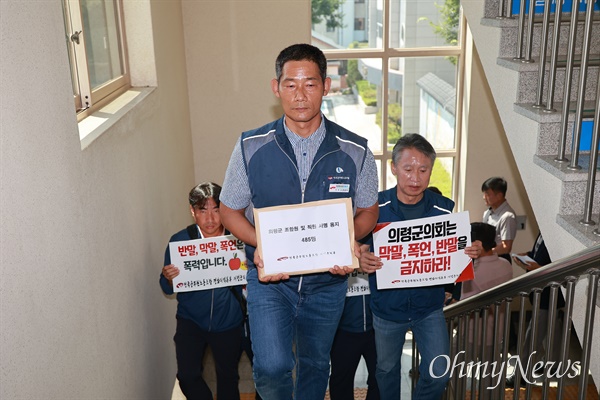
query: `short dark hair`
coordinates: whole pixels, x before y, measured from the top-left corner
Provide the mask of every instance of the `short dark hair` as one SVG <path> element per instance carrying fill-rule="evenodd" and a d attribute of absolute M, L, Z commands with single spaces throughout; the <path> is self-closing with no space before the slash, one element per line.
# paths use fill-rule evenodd
<path fill-rule="evenodd" d="M 490 188 L 493 192 L 501 192 L 505 197 L 507 190 L 507 183 L 505 179 L 500 177 L 490 177 L 482 184 L 481 191 L 484 192 Z"/>
<path fill-rule="evenodd" d="M 191 206 L 195 207 L 200 208 L 204 207 L 208 199 L 212 198 L 215 202 L 218 207 L 220 204 L 219 198 L 221 190 L 221 186 L 215 183 L 211 182 L 205 182 L 199 184 L 190 190 L 189 195 L 189 202 Z"/>
<path fill-rule="evenodd" d="M 402 151 L 409 148 L 413 148 L 422 153 L 426 156 L 431 159 L 433 165 L 435 161 L 436 157 L 436 153 L 433 147 L 427 139 L 420 135 L 415 133 L 411 133 L 405 135 L 400 138 L 394 146 L 392 153 L 392 161 L 395 165 L 399 158 Z"/>
<path fill-rule="evenodd" d="M 281 78 L 284 65 L 289 61 L 303 61 L 305 60 L 313 62 L 317 64 L 323 82 L 325 82 L 327 70 L 327 61 L 325 56 L 319 48 L 308 44 L 294 44 L 282 50 L 277 57 L 275 66 L 277 81 L 279 82 Z"/>
<path fill-rule="evenodd" d="M 440 195 L 444 195 L 443 194 L 440 189 L 435 186 L 430 186 L 426 189 L 430 189 L 429 190 Z"/>
<path fill-rule="evenodd" d="M 482 246 L 485 251 L 489 251 L 496 247 L 496 228 L 492 225 L 486 223 L 480 222 L 472 222 L 471 225 L 471 240 L 474 241 L 478 240 L 482 242 Z"/>

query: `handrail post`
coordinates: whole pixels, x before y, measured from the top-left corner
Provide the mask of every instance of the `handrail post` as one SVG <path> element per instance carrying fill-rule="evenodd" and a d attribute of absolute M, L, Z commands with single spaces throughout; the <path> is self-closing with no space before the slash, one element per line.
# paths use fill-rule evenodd
<path fill-rule="evenodd" d="M 563 0 L 556 0 L 556 6 L 554 20 L 554 26 L 552 48 L 551 61 L 549 70 L 548 91 L 546 105 L 543 111 L 548 113 L 557 111 L 553 108 L 554 102 L 554 96 L 556 83 L 557 63 L 560 40 L 560 32 L 562 13 L 562 8 Z"/>
<path fill-rule="evenodd" d="M 568 168 L 572 170 L 578 170 L 582 168 L 578 165 L 579 153 L 579 146 L 581 138 L 582 119 L 585 99 L 585 94 L 587 75 L 587 69 L 589 61 L 590 46 L 592 29 L 594 7 L 592 3 L 588 2 L 586 6 L 584 33 L 582 49 L 582 57 L 580 71 L 577 103 L 575 117 L 572 145 L 572 158 Z"/>
<path fill-rule="evenodd" d="M 501 344 L 504 340 L 499 340 L 500 336 L 499 328 L 500 318 L 500 310 L 502 302 L 500 301 L 494 302 L 493 315 L 493 319 L 492 334 L 492 351 L 490 359 L 490 375 L 493 370 L 492 368 L 493 362 L 500 361 L 499 358 L 500 349 L 499 348 L 499 343 Z M 492 388 L 491 398 L 494 399 L 496 398 L 495 394 L 498 393 Z"/>
<path fill-rule="evenodd" d="M 578 391 L 580 400 L 585 400 L 587 389 L 588 374 L 589 369 L 593 330 L 596 304 L 595 305 L 598 288 L 598 279 L 600 274 L 600 270 L 590 270 L 588 281 L 588 287 L 586 313 L 584 332 L 582 344 L 582 355 L 583 353 L 581 368 L 581 372 Z"/>
<path fill-rule="evenodd" d="M 575 286 L 577 282 L 577 278 L 573 276 L 567 276 L 565 280 L 566 284 L 564 317 L 562 332 L 562 341 L 559 365 L 564 365 L 567 360 L 570 345 L 571 333 L 571 328 L 572 324 L 571 319 L 572 317 L 575 292 Z M 564 391 L 563 382 L 564 375 L 561 371 L 558 381 L 557 395 L 556 400 L 562 400 Z"/>
<path fill-rule="evenodd" d="M 503 376 L 500 376 L 499 392 L 501 395 L 500 399 L 504 400 L 505 396 L 505 387 L 507 371 L 508 361 L 507 359 L 508 355 L 509 344 L 511 311 L 510 306 L 511 308 L 512 298 L 508 296 L 505 300 L 504 309 L 504 328 L 502 347 L 502 352 L 501 356 L 502 362 L 506 362 L 505 367 L 503 370 Z"/>
<path fill-rule="evenodd" d="M 559 144 L 559 148 L 557 156 L 554 160 L 559 163 L 568 162 L 569 160 L 565 157 L 566 149 L 566 143 L 568 132 L 568 125 L 570 106 L 571 86 L 573 78 L 573 68 L 576 45 L 579 1 L 572 1 L 570 29 L 565 74 L 563 101 L 563 107 L 561 117 L 561 126 Z"/>
<path fill-rule="evenodd" d="M 495 18 L 500 19 L 514 19 L 512 16 L 512 9 L 513 1 L 509 0 L 508 3 L 504 0 L 500 0 L 499 3 L 499 15 Z"/>
<path fill-rule="evenodd" d="M 472 359 L 474 362 L 472 366 L 475 367 L 478 355 L 478 349 L 479 327 L 479 316 L 481 309 L 478 308 L 474 310 L 472 335 L 471 339 L 472 339 L 471 347 L 472 351 Z M 475 378 L 477 374 L 474 368 L 471 371 L 471 383 L 470 387 L 471 391 L 471 400 L 476 400 L 476 387 L 477 387 Z M 467 333 L 470 334 L 471 332 Z"/>
<path fill-rule="evenodd" d="M 549 31 L 551 0 L 545 0 L 544 7 L 542 30 L 540 42 L 540 50 L 538 74 L 538 84 L 536 101 L 533 106 L 535 108 L 541 108 L 544 106 L 542 102 L 543 100 L 544 82 L 545 76 L 546 62 Z"/>
<path fill-rule="evenodd" d="M 456 318 L 452 317 L 447 319 L 447 323 L 449 342 L 450 347 L 449 350 L 449 363 L 451 366 L 451 362 L 455 357 L 457 350 L 457 342 L 454 338 L 454 323 Z M 456 380 L 452 372 L 452 368 L 449 366 L 451 377 L 445 390 L 442 397 L 442 400 L 450 400 L 449 392 L 456 389 Z"/>
<path fill-rule="evenodd" d="M 519 366 L 521 354 L 524 350 L 524 346 L 522 345 L 524 341 L 525 331 L 524 333 L 525 321 L 525 300 L 529 293 L 524 292 L 520 292 L 519 295 L 520 299 L 519 320 L 517 342 L 517 356 L 514 373 L 514 386 L 515 390 L 513 394 L 514 395 L 513 400 L 519 400 L 519 389 L 521 380 L 520 365 Z"/>
<path fill-rule="evenodd" d="M 525 16 L 526 4 L 526 0 L 520 0 L 520 6 L 518 22 L 517 50 L 516 57 L 513 59 L 518 60 L 523 60 L 523 48 L 524 32 Z"/>
<path fill-rule="evenodd" d="M 481 328 L 481 344 L 479 352 L 480 356 L 479 357 L 480 366 L 478 372 L 478 398 L 480 399 L 484 397 L 484 383 L 485 381 L 484 376 L 486 372 L 486 363 L 487 359 L 486 355 L 487 349 L 487 332 L 488 326 L 487 322 L 489 311 L 489 306 L 485 306 L 483 309 Z"/>
<path fill-rule="evenodd" d="M 463 314 L 459 323 L 459 332 L 462 333 L 459 337 L 460 348 L 465 349 L 463 354 L 465 366 L 468 361 L 467 354 L 467 342 L 468 328 L 469 314 Z M 466 392 L 466 383 L 467 381 L 466 376 L 468 372 L 465 368 L 465 371 L 460 370 L 465 373 L 465 376 L 461 376 L 461 378 L 466 378 L 459 380 L 458 394 L 457 398 L 462 400 L 465 396 Z"/>
<path fill-rule="evenodd" d="M 528 63 L 533 62 L 532 55 L 533 46 L 534 26 L 535 6 L 536 0 L 530 0 L 529 5 L 528 21 L 527 34 L 527 39 L 525 53 L 525 57 L 521 62 Z"/>
<path fill-rule="evenodd" d="M 538 318 L 540 303 L 540 299 L 542 290 L 539 288 L 535 288 L 532 290 L 533 294 L 533 299 L 532 314 L 530 324 L 531 329 L 530 330 L 528 356 L 528 360 L 532 357 L 534 352 L 535 346 L 535 341 L 537 337 L 537 331 L 540 327 L 538 325 Z M 528 379 L 529 378 L 533 379 L 535 362 L 532 366 L 532 363 L 528 362 L 527 365 L 525 380 L 526 382 L 526 394 L 525 398 L 529 400 L 531 399 L 532 391 L 532 386 Z"/>
<path fill-rule="evenodd" d="M 550 291 L 549 305 L 548 307 L 546 343 L 545 358 L 546 366 L 550 361 L 553 362 L 557 361 L 552 358 L 553 354 L 553 342 L 555 335 L 555 329 L 557 313 L 556 307 L 558 296 L 558 291 L 560 287 L 559 283 L 555 282 L 549 283 Z M 550 371 L 544 370 L 545 378 L 543 381 L 542 396 L 543 400 L 548 398 Z M 553 366 L 556 364 L 550 364 Z"/>

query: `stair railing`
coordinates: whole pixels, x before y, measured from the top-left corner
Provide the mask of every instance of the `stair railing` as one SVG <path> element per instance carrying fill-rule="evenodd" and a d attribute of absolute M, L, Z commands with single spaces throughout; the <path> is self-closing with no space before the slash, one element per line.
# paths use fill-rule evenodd
<path fill-rule="evenodd" d="M 558 379 L 557 399 L 564 399 L 565 377 L 578 380 L 577 390 L 579 399 L 585 399 L 588 385 L 591 348 L 599 344 L 592 342 L 596 305 L 600 272 L 600 246 L 595 246 L 521 276 L 497 287 L 456 303 L 444 309 L 451 342 L 449 358 L 436 362 L 447 362 L 450 380 L 445 396 L 446 399 L 465 399 L 469 389 L 471 399 L 479 398 L 504 399 L 506 378 L 513 374 L 507 369 L 514 367 L 514 387 L 519 388 L 522 381 L 526 384 L 526 398 L 529 399 L 534 384 L 531 379 L 534 367 L 543 369 L 542 398 L 548 398 L 550 377 Z M 548 312 L 548 334 L 544 357 L 545 361 L 556 361 L 557 370 L 553 370 L 549 362 L 540 366 L 531 362 L 538 344 L 535 330 L 546 328 L 538 326 L 541 291 L 548 286 L 550 293 Z M 569 360 L 572 319 L 574 309 L 585 310 L 584 319 L 585 323 L 581 345 L 581 360 Z M 561 310 L 563 322 L 560 326 L 556 307 L 560 289 L 564 292 L 565 306 Z M 552 341 L 557 332 L 561 333 L 558 358 L 553 360 Z M 510 327 L 516 323 L 517 343 L 510 342 Z M 518 323 L 512 317 L 511 310 L 514 298 L 515 307 L 518 301 Z M 533 296 L 530 323 L 527 318 L 530 292 Z M 576 285 L 578 293 L 587 282 L 586 295 L 575 296 Z M 491 333 L 493 337 L 491 352 L 485 338 Z M 528 349 L 521 348 L 527 335 L 530 339 Z M 514 399 L 519 399 L 519 390 L 514 390 Z M 526 333 L 527 324 L 531 332 Z M 489 314 L 494 313 L 492 322 Z"/>
<path fill-rule="evenodd" d="M 566 64 L 559 62 L 559 55 L 563 0 L 556 0 L 553 21 L 554 25 L 552 35 L 549 36 L 552 0 L 545 0 L 540 39 L 538 79 L 536 99 L 532 107 L 541 109 L 547 113 L 555 113 L 554 103 L 557 69 L 564 66 L 565 73 L 557 155 L 554 160 L 559 163 L 569 163 L 567 169 L 575 171 L 582 169 L 579 163 L 583 120 L 592 117 L 585 110 L 586 99 L 585 94 L 589 73 L 590 50 L 594 18 L 594 2 L 589 0 L 586 4 L 585 19 L 583 27 L 583 43 L 581 47 L 581 57 L 574 113 L 571 106 L 572 87 L 574 83 L 574 71 L 576 67 L 575 55 L 577 51 L 577 43 L 580 1 L 576 0 L 572 1 Z M 523 62 L 535 62 L 531 57 L 534 33 L 535 0 L 526 0 L 521 0 L 517 36 L 516 60 Z M 598 165 L 598 125 L 600 125 L 600 116 L 597 111 L 600 104 L 600 89 L 596 94 L 594 103 L 596 112 L 593 116 L 594 126 L 583 215 L 580 223 L 584 225 L 595 225 L 596 223 L 592 218 L 596 172 Z M 505 0 L 499 0 L 499 19 L 512 18 L 512 0 L 507 5 Z M 570 127 L 573 133 L 570 145 L 570 161 L 566 156 Z M 546 70 L 548 64 L 547 55 L 550 40 L 552 40 L 548 74 Z M 600 229 L 596 229 L 593 233 L 600 236 Z M 574 114 L 573 122 L 569 123 L 571 114 Z M 530 3 L 526 13 L 526 1 Z M 546 95 L 544 97 L 544 87 L 547 87 Z M 523 50 L 524 41 L 526 46 L 524 55 Z M 600 75 L 597 84 L 600 88 Z"/>
<path fill-rule="evenodd" d="M 579 1 L 572 1 L 570 29 L 567 56 L 567 60 L 565 74 L 565 79 L 563 97 L 563 106 L 561 116 L 561 127 L 559 141 L 559 147 L 558 154 L 554 161 L 561 163 L 570 161 L 566 157 L 566 147 L 569 122 L 570 105 L 571 89 L 573 76 L 574 62 L 576 46 L 577 27 L 579 14 L 578 11 Z"/>
<path fill-rule="evenodd" d="M 579 156 L 579 150 L 581 139 L 581 133 L 583 118 L 583 114 L 585 99 L 585 92 L 587 79 L 589 58 L 592 29 L 594 6 L 592 2 L 587 2 L 582 50 L 582 57 L 580 69 L 579 80 L 578 94 L 575 117 L 572 146 L 572 158 L 568 168 L 574 170 L 582 169 L 578 164 Z M 571 29 L 576 30 L 577 26 L 572 26 Z M 579 1 L 573 1 L 574 4 L 579 4 Z"/>
<path fill-rule="evenodd" d="M 556 112 L 554 105 L 554 98 L 556 82 L 558 53 L 560 48 L 560 31 L 562 15 L 562 8 L 563 0 L 556 0 L 556 8 L 554 22 L 554 29 L 552 37 L 552 51 L 550 59 L 550 64 L 548 80 L 548 87 L 546 105 L 544 109 L 545 112 L 550 113 Z M 537 83 L 543 87 L 544 81 Z M 543 68 L 541 64 L 539 68 Z"/>
<path fill-rule="evenodd" d="M 513 19 L 512 12 L 512 8 L 513 2 L 514 1 L 510 0 L 508 2 L 505 0 L 500 0 L 499 3 L 499 11 L 497 19 Z"/>
<path fill-rule="evenodd" d="M 592 213 L 594 197 L 595 184 L 597 168 L 591 166 L 598 166 L 598 151 L 590 151 L 590 156 L 588 172 L 584 209 L 584 217 L 580 222 L 584 225 L 594 225 L 595 223 L 592 218 Z M 596 100 L 591 149 L 593 150 L 598 149 L 600 138 L 600 68 L 599 73 L 596 96 Z M 597 228 L 592 232 L 596 235 L 600 235 L 600 229 Z"/>
<path fill-rule="evenodd" d="M 545 0 L 542 26 L 541 41 L 539 60 L 538 79 L 538 84 L 536 100 L 533 106 L 535 108 L 544 108 L 543 100 L 544 82 L 546 69 L 547 47 L 549 33 L 550 17 L 550 13 L 552 0 Z"/>

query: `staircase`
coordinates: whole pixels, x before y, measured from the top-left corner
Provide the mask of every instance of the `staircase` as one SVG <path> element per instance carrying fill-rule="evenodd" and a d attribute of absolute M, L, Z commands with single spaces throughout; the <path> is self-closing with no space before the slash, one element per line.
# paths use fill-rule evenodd
<path fill-rule="evenodd" d="M 572 13 L 562 12 L 555 62 L 556 74 L 552 72 L 550 58 L 553 51 L 554 15 L 550 15 L 550 22 L 544 29 L 543 14 L 537 14 L 528 21 L 529 17 L 523 19 L 524 30 L 533 25 L 530 56 L 526 37 L 519 39 L 519 18 L 507 10 L 514 1 L 504 0 L 462 0 L 461 5 L 509 143 L 537 221 L 553 260 L 559 260 L 586 249 L 590 250 L 597 269 L 600 265 L 600 179 L 596 173 L 598 152 L 589 152 L 594 143 L 578 138 L 573 146 L 575 127 L 594 124 L 600 125 L 600 113 L 596 112 L 599 94 L 598 87 L 600 64 L 600 10 L 587 17 L 592 21 L 590 40 L 584 41 L 585 31 L 584 24 L 585 12 L 578 13 L 572 72 L 567 67 Z M 596 382 L 600 382 L 600 312 L 595 312 L 595 316 L 590 370 Z M 573 324 L 579 338 L 583 338 L 586 317 L 578 305 L 573 311 Z M 584 85 L 580 84 L 582 50 L 586 41 L 590 48 L 587 66 L 587 78 Z M 575 303 L 584 304 L 589 300 L 586 290 L 575 291 Z M 544 52 L 541 44 L 546 33 L 549 38 Z M 571 73 L 571 86 L 566 88 L 565 81 Z M 600 311 L 600 299 L 595 299 L 596 310 Z M 577 286 L 588 287 L 585 278 Z M 539 84 L 542 73 L 545 77 L 540 91 Z M 573 154 L 572 147 L 585 149 Z M 582 112 L 577 119 L 575 111 L 579 108 Z M 565 158 L 569 161 L 557 162 L 557 158 Z M 585 89 L 580 97 L 579 85 Z M 517 46 L 518 42 L 523 43 L 520 52 Z M 549 88 L 554 92 L 549 101 Z M 565 132 L 565 137 L 561 143 L 561 132 Z M 545 56 L 547 62 L 539 63 Z M 590 170 L 590 160 L 595 166 Z"/>
<path fill-rule="evenodd" d="M 564 102 L 567 51 L 570 33 L 570 13 L 563 12 L 560 25 L 556 77 L 551 79 L 549 58 L 552 52 L 553 15 L 547 29 L 549 38 L 546 49 L 545 78 L 541 107 L 533 107 L 538 102 L 541 47 L 543 33 L 542 14 L 536 14 L 533 20 L 533 40 L 531 46 L 531 62 L 516 61 L 519 25 L 519 18 L 499 18 L 500 0 L 469 0 L 460 2 L 466 17 L 508 140 L 537 219 L 538 223 L 554 259 L 563 258 L 579 250 L 600 245 L 600 236 L 593 232 L 600 227 L 600 177 L 594 177 L 593 193 L 596 200 L 590 210 L 590 224 L 584 225 L 579 222 L 585 217 L 586 199 L 590 154 L 589 150 L 583 151 L 577 156 L 580 169 L 570 169 L 570 162 L 554 162 L 560 152 L 560 134 L 562 125 L 566 123 L 566 159 L 572 161 L 571 147 L 577 101 L 584 28 L 585 12 L 579 13 L 575 51 L 575 65 L 573 69 L 569 108 L 566 122 L 562 121 Z M 590 43 L 590 52 L 582 115 L 586 125 L 590 126 L 596 104 L 600 54 L 600 21 L 594 21 Z M 548 82 L 553 82 L 552 113 L 545 110 L 548 100 Z M 527 58 L 527 37 L 522 42 L 522 58 Z M 593 17 L 600 20 L 600 12 L 594 11 Z M 529 24 L 526 18 L 524 22 L 525 30 Z"/>

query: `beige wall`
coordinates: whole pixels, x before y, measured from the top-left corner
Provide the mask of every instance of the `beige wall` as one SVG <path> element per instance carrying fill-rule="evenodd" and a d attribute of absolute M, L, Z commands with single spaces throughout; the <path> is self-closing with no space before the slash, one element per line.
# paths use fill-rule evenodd
<path fill-rule="evenodd" d="M 188 223 L 187 192 L 194 182 L 180 1 L 153 2 L 152 9 L 158 88 L 123 119 L 82 152 L 73 107 L 61 3 L 57 1 L 4 0 L 0 2 L 1 28 L 1 199 L 1 304 L 0 399 L 165 399 L 170 396 L 175 368 L 173 344 L 175 301 L 167 301 L 157 285 L 168 236 Z"/>
<path fill-rule="evenodd" d="M 189 95 L 195 165 L 195 176 L 198 181 L 211 180 L 222 183 L 232 149 L 241 132 L 258 127 L 283 115 L 270 88 L 270 80 L 275 76 L 274 63 L 280 50 L 293 43 L 310 42 L 310 0 L 280 1 L 245 1 L 219 0 L 215 1 L 183 1 L 184 29 L 189 89 Z"/>
<path fill-rule="evenodd" d="M 513 244 L 513 252 L 524 252 L 530 250 L 537 235 L 538 229 L 536 220 L 509 145 L 507 141 L 501 121 L 476 49 L 469 31 L 466 40 L 466 67 L 465 71 L 466 81 L 464 104 L 464 133 L 462 145 L 461 173 L 464 204 L 462 209 L 469 210 L 471 221 L 481 221 L 486 207 L 482 198 L 481 185 L 488 177 L 499 176 L 507 180 L 508 186 L 506 198 L 517 214 L 527 216 L 526 229 L 517 231 L 517 236 Z M 514 272 L 518 274 L 524 272 L 515 267 Z"/>

